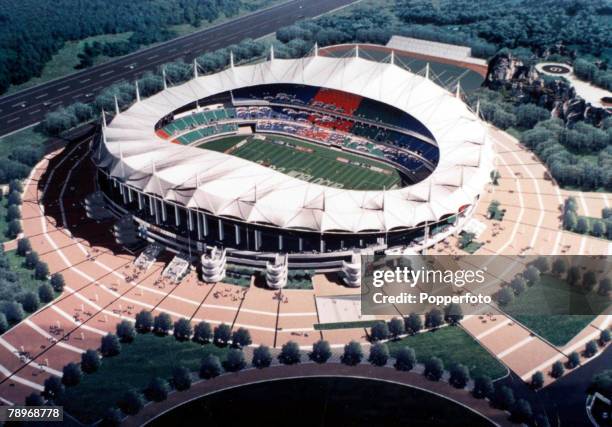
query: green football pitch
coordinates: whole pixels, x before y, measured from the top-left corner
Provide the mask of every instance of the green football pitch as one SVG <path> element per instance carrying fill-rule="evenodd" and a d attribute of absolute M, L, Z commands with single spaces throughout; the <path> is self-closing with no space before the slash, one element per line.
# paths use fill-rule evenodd
<path fill-rule="evenodd" d="M 265 137 L 243 136 L 235 136 L 219 139 L 202 144 L 197 147 L 226 153 L 261 164 L 302 180 L 332 187 L 359 190 L 377 190 L 397 188 L 401 185 L 401 177 L 396 169 L 382 162 L 338 150 L 325 147 L 294 138 L 266 135 Z"/>

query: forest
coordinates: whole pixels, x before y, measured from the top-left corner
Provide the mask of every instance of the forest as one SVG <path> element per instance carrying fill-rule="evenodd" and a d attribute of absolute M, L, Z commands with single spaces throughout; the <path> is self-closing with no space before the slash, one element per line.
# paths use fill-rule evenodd
<path fill-rule="evenodd" d="M 210 22 L 222 16 L 231 17 L 237 15 L 241 8 L 249 9 L 263 3 L 246 0 L 211 0 L 207 1 L 191 0 L 57 0 L 51 1 L 29 0 L 3 0 L 0 4 L 0 94 L 4 93 L 10 85 L 23 83 L 34 77 L 40 76 L 44 66 L 66 41 L 81 40 L 94 35 L 134 32 L 128 41 L 92 46 L 80 57 L 83 68 L 91 64 L 92 57 L 103 52 L 109 56 L 126 54 L 148 44 L 165 40 L 175 36 L 167 27 L 179 24 L 190 24 L 197 28 L 202 22 Z"/>

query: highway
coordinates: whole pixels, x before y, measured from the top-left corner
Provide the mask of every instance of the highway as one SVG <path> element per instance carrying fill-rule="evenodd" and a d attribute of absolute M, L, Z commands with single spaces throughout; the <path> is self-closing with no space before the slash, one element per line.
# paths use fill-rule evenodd
<path fill-rule="evenodd" d="M 0 97 L 0 136 L 10 133 L 41 121 L 47 112 L 55 110 L 62 105 L 66 106 L 78 101 L 87 103 L 92 101 L 99 92 L 114 83 L 123 80 L 132 81 L 140 77 L 144 72 L 157 69 L 160 65 L 182 58 L 187 62 L 204 53 L 237 43 L 246 38 L 254 39 L 269 34 L 302 18 L 314 17 L 354 2 L 356 0 L 294 0 L 266 9 L 260 10 L 233 20 L 119 58 L 19 92 Z"/>

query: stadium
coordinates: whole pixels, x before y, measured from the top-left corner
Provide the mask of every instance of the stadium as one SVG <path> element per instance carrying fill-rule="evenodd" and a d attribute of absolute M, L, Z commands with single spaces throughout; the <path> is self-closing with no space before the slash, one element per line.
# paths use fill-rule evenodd
<path fill-rule="evenodd" d="M 493 167 L 493 153 L 485 126 L 460 98 L 460 89 L 450 92 L 431 81 L 427 73 L 417 74 L 395 65 L 393 55 L 383 62 L 360 58 L 358 48 L 351 57 L 335 58 L 319 55 L 316 47 L 310 56 L 296 59 L 275 59 L 273 49 L 265 62 L 237 66 L 233 62 L 222 72 L 200 76 L 195 65 L 193 79 L 141 100 L 110 118 L 106 116 L 92 148 L 99 191 L 86 200 L 90 217 L 114 216 L 120 219 L 115 227 L 116 239 L 129 246 L 141 239 L 158 244 L 192 262 L 201 258 L 205 275 L 218 276 L 227 262 L 275 271 L 282 277 L 287 269 L 309 269 L 354 272 L 359 254 L 413 252 L 424 248 L 461 229 L 470 217 Z"/>

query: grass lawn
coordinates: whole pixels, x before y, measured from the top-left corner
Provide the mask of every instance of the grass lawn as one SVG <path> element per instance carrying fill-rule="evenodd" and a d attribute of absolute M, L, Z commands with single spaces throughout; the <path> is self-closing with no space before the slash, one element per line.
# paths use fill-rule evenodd
<path fill-rule="evenodd" d="M 233 151 L 232 155 L 265 165 L 286 174 L 305 181 L 341 188 L 364 190 L 381 190 L 385 188 L 389 189 L 400 184 L 401 179 L 398 172 L 392 167 L 381 162 L 360 156 L 337 150 L 333 150 L 319 145 L 294 138 L 267 135 L 265 140 L 249 137 L 249 142 Z M 244 138 L 231 137 L 228 142 L 224 143 L 225 139 L 215 141 L 215 146 L 210 143 L 203 144 L 206 148 L 218 151 L 224 151 Z M 354 163 L 348 163 L 338 160 L 341 158 Z"/>
<path fill-rule="evenodd" d="M 171 336 L 161 337 L 150 334 L 139 334 L 131 344 L 122 344 L 121 354 L 114 357 L 103 359 L 101 369 L 94 374 L 84 375 L 81 383 L 76 387 L 68 388 L 64 405 L 66 411 L 85 423 L 92 423 L 100 419 L 108 408 L 114 406 L 129 388 L 144 389 L 155 375 L 167 379 L 171 378 L 173 368 L 180 365 L 184 366 L 193 371 L 198 371 L 201 360 L 206 354 L 215 354 L 223 361 L 228 349 L 217 347 L 211 344 L 202 345 L 191 342 L 178 342 Z"/>
<path fill-rule="evenodd" d="M 423 363 L 433 356 L 441 358 L 447 370 L 454 363 L 461 363 L 468 367 L 473 378 L 482 375 L 487 375 L 494 379 L 504 376 L 507 370 L 504 366 L 473 339 L 469 334 L 459 327 L 447 326 L 432 332 L 425 332 L 396 341 L 389 341 L 388 346 L 392 356 L 402 346 L 408 346 L 414 349 L 418 361 Z"/>
<path fill-rule="evenodd" d="M 523 324 L 555 345 L 560 346 L 564 345 L 593 320 L 596 316 L 604 311 L 610 304 L 608 299 L 598 295 L 594 292 L 586 292 L 581 289 L 571 287 L 564 281 L 549 275 L 542 275 L 540 283 L 528 288 L 503 310 Z M 568 312 L 579 314 L 568 315 Z"/>
<path fill-rule="evenodd" d="M 26 291 L 32 291 L 38 294 L 38 289 L 41 284 L 48 283 L 48 280 L 41 280 L 34 277 L 34 270 L 27 269 L 23 264 L 25 259 L 17 254 L 16 250 L 6 251 L 6 255 L 9 261 L 10 269 L 18 274 L 20 286 Z M 56 294 L 56 296 L 60 294 Z"/>
<path fill-rule="evenodd" d="M 241 135 L 239 136 L 232 136 L 224 138 L 214 140 L 210 141 L 197 145 L 198 148 L 208 149 L 208 150 L 220 152 L 224 152 L 226 151 L 246 138 L 248 136 Z"/>

